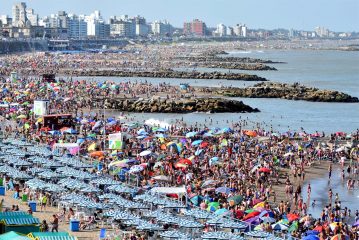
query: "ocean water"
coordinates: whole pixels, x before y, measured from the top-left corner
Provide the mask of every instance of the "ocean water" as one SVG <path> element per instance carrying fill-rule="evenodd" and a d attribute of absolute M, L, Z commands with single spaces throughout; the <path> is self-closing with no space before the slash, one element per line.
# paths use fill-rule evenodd
<path fill-rule="evenodd" d="M 248 119 L 250 129 L 255 122 L 262 122 L 264 127 L 280 131 L 294 130 L 299 131 L 301 127 L 308 132 L 321 131 L 328 133 L 340 131 L 352 132 L 359 128 L 359 103 L 322 103 L 276 99 L 232 98 L 243 102 L 259 109 L 260 113 L 222 113 L 211 114 L 201 113 L 179 114 L 153 114 L 131 113 L 130 115 L 140 121 L 152 118 L 172 123 L 177 119 L 182 119 L 190 124 L 197 123 L 221 127 L 230 126 L 231 122 L 241 119 Z M 249 57 L 267 59 L 284 62 L 286 64 L 271 64 L 279 71 L 235 71 L 255 74 L 267 78 L 272 81 L 287 83 L 298 82 L 308 86 L 341 91 L 359 98 L 359 52 L 339 51 L 288 50 L 269 50 L 259 51 L 253 50 L 242 52 L 231 52 L 230 56 Z M 241 87 L 251 85 L 255 82 L 218 80 L 174 79 L 97 77 L 96 80 L 113 80 L 118 82 L 131 80 L 146 81 L 156 84 L 164 82 L 174 85 L 185 82 L 193 86 L 230 86 Z M 197 69 L 199 71 L 208 71 L 213 69 Z M 222 71 L 229 71 L 222 69 L 215 69 Z M 116 116 L 117 112 L 111 112 Z M 210 125 L 210 117 L 213 121 Z"/>
<path fill-rule="evenodd" d="M 333 192 L 332 205 L 335 201 L 335 194 L 338 193 L 342 208 L 343 209 L 346 207 L 351 210 L 351 217 L 347 219 L 347 223 L 353 224 L 355 217 L 355 210 L 359 210 L 359 189 L 356 184 L 355 188 L 350 190 L 347 189 L 346 184 L 347 178 L 343 181 L 341 178 L 341 170 L 339 167 L 335 167 L 333 171 L 331 180 L 328 182 L 328 174 L 321 178 L 317 179 L 313 179 L 303 185 L 302 191 L 302 195 L 303 199 L 308 205 L 308 212 L 314 216 L 312 217 L 319 218 L 323 208 L 329 204 L 329 199 L 328 192 L 331 188 Z M 311 194 L 308 200 L 307 191 L 308 183 L 310 183 L 312 189 Z M 316 202 L 315 207 L 311 206 L 314 199 Z M 352 176 L 350 177 L 358 182 L 358 179 Z"/>

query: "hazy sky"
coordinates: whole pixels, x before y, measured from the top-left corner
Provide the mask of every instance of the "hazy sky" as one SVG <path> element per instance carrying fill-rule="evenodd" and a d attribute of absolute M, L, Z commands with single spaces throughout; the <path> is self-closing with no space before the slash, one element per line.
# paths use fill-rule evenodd
<path fill-rule="evenodd" d="M 268 29 L 281 28 L 292 28 L 297 29 L 312 30 L 317 26 L 323 26 L 335 31 L 359 31 L 359 0 L 245 0 L 137 0 L 25 0 L 28 6 L 32 8 L 42 16 L 57 12 L 59 10 L 65 10 L 69 12 L 80 14 L 88 14 L 96 10 L 100 10 L 103 16 L 107 17 L 115 15 L 121 15 L 126 14 L 130 16 L 139 15 L 143 16 L 149 21 L 160 19 L 166 19 L 176 27 L 182 27 L 184 21 L 188 21 L 194 18 L 198 18 L 205 21 L 208 26 L 215 26 L 219 23 L 223 23 L 226 25 L 233 25 L 237 23 L 246 23 L 249 28 L 264 28 Z M 12 4 L 20 1 L 6 0 L 0 0 L 0 14 L 6 14 L 11 15 L 11 10 Z"/>

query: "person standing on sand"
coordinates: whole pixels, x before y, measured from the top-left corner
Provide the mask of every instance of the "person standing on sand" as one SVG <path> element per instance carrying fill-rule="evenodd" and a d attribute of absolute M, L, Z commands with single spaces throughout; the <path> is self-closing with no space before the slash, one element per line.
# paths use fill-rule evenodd
<path fill-rule="evenodd" d="M 311 187 L 310 182 L 307 187 L 307 198 L 310 199 L 311 189 Z"/>
<path fill-rule="evenodd" d="M 328 194 L 329 199 L 330 203 L 332 202 L 332 198 L 333 194 L 332 189 L 329 189 Z"/>

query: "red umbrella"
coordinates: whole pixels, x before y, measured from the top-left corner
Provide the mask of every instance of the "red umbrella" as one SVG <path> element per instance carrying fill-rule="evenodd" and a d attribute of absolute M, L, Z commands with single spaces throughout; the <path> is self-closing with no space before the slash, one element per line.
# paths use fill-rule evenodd
<path fill-rule="evenodd" d="M 200 147 L 203 148 L 207 147 L 209 144 L 208 142 L 201 142 Z"/>
<path fill-rule="evenodd" d="M 289 222 L 291 222 L 299 219 L 299 215 L 292 213 L 291 214 L 287 214 L 287 218 Z"/>
<path fill-rule="evenodd" d="M 265 168 L 263 167 L 259 169 L 259 172 L 269 173 L 272 171 L 268 168 Z"/>
<path fill-rule="evenodd" d="M 182 159 L 178 162 L 180 163 L 188 165 L 192 165 L 192 161 L 188 159 Z"/>
<path fill-rule="evenodd" d="M 314 230 L 320 232 L 322 232 L 323 228 L 324 227 L 319 225 L 317 226 L 312 230 Z"/>
<path fill-rule="evenodd" d="M 261 213 L 257 211 L 254 211 L 244 216 L 245 217 L 241 220 L 246 220 L 259 215 Z"/>

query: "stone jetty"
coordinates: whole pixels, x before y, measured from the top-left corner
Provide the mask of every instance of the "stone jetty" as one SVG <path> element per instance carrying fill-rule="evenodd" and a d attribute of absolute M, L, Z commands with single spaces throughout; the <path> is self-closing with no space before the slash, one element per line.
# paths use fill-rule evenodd
<path fill-rule="evenodd" d="M 358 97 L 353 97 L 347 94 L 341 92 L 330 90 L 323 90 L 316 88 L 303 86 L 296 83 L 292 85 L 272 82 L 267 82 L 265 83 L 259 83 L 251 87 L 243 88 L 234 88 L 220 89 L 215 92 L 218 94 L 224 96 L 235 97 L 258 98 L 278 98 L 292 100 L 300 100 L 316 102 L 359 102 Z"/>
<path fill-rule="evenodd" d="M 230 100 L 218 98 L 194 98 L 188 99 L 184 98 L 174 99 L 156 98 L 146 99 L 141 98 L 137 99 L 105 99 L 105 108 L 110 109 L 114 109 L 122 111 L 131 112 L 161 113 L 181 113 L 204 112 L 216 113 L 233 112 L 259 112 L 258 108 L 253 108 L 245 104 L 241 101 Z M 92 107 L 100 107 L 103 103 L 103 99 L 92 99 Z"/>
<path fill-rule="evenodd" d="M 189 72 L 183 71 L 175 71 L 170 69 L 166 70 L 154 71 L 130 71 L 114 70 L 108 69 L 110 70 L 82 69 L 75 69 L 71 70 L 61 70 L 57 73 L 72 76 L 105 76 L 128 77 L 138 77 L 161 78 L 166 78 L 189 79 L 211 79 L 230 80 L 253 81 L 267 81 L 267 79 L 254 75 L 246 74 L 242 73 L 216 72 L 203 72 L 193 71 Z"/>

